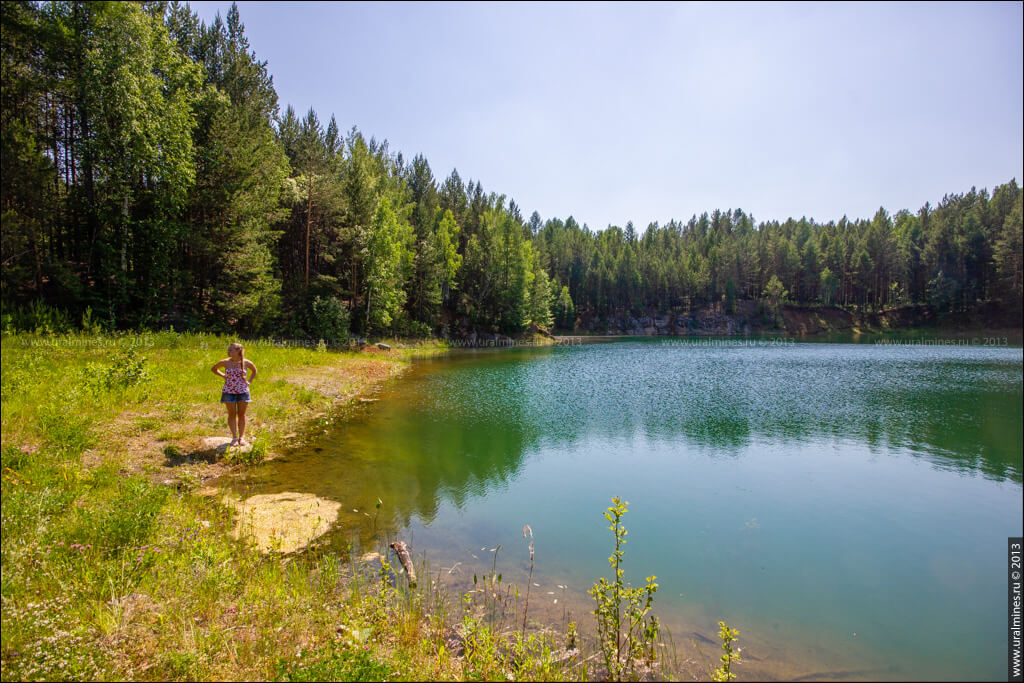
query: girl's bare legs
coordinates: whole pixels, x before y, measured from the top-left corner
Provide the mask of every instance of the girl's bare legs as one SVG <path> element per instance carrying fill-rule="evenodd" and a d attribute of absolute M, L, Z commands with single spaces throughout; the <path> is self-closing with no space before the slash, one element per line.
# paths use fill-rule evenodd
<path fill-rule="evenodd" d="M 244 440 L 246 425 L 246 412 L 248 403 L 243 402 L 235 404 L 237 407 L 237 422 L 239 435 L 238 440 L 240 445 L 245 445 L 245 438 Z"/>
<path fill-rule="evenodd" d="M 227 419 L 228 425 L 232 435 L 232 440 L 231 445 L 235 445 L 238 440 L 236 425 L 236 406 L 240 404 L 232 403 L 226 403 L 227 411 L 228 415 Z"/>

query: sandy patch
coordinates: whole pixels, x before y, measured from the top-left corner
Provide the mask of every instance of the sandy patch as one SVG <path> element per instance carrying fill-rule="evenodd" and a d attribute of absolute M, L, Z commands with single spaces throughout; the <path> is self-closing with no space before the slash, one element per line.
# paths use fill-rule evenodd
<path fill-rule="evenodd" d="M 311 542 L 328 531 L 337 519 L 341 504 L 309 493 L 285 492 L 275 494 L 259 494 L 243 500 L 229 496 L 223 501 L 236 510 L 236 524 L 233 532 L 234 538 L 244 538 L 265 553 L 275 552 L 290 553 L 305 547 Z"/>
<path fill-rule="evenodd" d="M 374 358 L 354 358 L 343 364 L 316 367 L 293 371 L 286 377 L 286 382 L 312 390 L 327 398 L 346 400 L 351 399 L 361 392 L 374 389 L 379 383 L 401 373 L 405 368 L 392 362 Z"/>

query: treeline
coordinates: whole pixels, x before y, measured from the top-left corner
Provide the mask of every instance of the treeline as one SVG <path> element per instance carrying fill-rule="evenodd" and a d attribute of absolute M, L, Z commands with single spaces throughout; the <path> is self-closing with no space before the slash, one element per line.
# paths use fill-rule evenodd
<path fill-rule="evenodd" d="M 536 229 L 534 243 L 557 286 L 567 285 L 566 307 L 571 297 L 577 308 L 603 317 L 622 311 L 658 311 L 723 303 L 728 312 L 737 298 L 762 299 L 775 306 L 784 301 L 872 310 L 907 304 L 929 304 L 940 313 L 968 310 L 983 302 L 998 302 L 1009 313 L 1020 311 L 1022 284 L 1022 191 L 1015 181 L 997 187 L 991 196 L 984 190 L 946 196 L 936 208 L 927 203 L 915 214 L 903 209 L 893 216 L 881 208 L 871 220 L 842 220 L 823 224 L 807 219 L 755 223 L 743 210 L 707 212 L 684 223 L 673 220 L 663 226 L 651 223 L 641 235 L 628 223 L 624 230 L 614 226 L 595 233 L 572 220 L 551 220 Z M 560 325 L 569 325 L 570 315 L 558 319 Z"/>
<path fill-rule="evenodd" d="M 570 219 L 543 221 L 536 212 L 526 221 L 515 202 L 453 172 L 440 182 L 421 155 L 409 160 L 354 128 L 343 132 L 332 115 L 325 124 L 313 110 L 300 117 L 290 106 L 281 111 L 268 67 L 251 50 L 236 6 L 207 26 L 181 3 L 3 2 L 2 7 L 2 306 L 9 317 L 36 301 L 112 327 L 166 327 L 343 338 L 347 333 L 441 334 L 470 329 L 516 333 L 534 324 L 571 328 L 577 316 L 660 310 L 752 298 L 873 308 L 925 301 L 941 311 L 964 310 L 986 300 L 1021 309 L 1021 190 L 1016 183 L 944 198 L 939 206 L 889 216 L 883 209 L 870 221 L 760 223 L 737 209 L 636 231 L 631 224 L 595 231 Z"/>

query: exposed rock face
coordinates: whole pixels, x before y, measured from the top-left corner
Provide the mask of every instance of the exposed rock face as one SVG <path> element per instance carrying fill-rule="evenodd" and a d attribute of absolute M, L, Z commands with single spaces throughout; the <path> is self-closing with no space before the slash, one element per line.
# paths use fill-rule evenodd
<path fill-rule="evenodd" d="M 836 308 L 815 308 L 792 306 L 785 306 L 782 313 L 783 322 L 788 333 L 800 335 L 812 335 L 832 331 L 849 331 L 857 326 L 857 320 L 852 313 Z"/>
<path fill-rule="evenodd" d="M 873 312 L 856 313 L 833 306 L 810 306 L 784 305 L 778 316 L 767 312 L 762 304 L 754 300 L 737 300 L 732 313 L 726 313 L 722 304 L 684 312 L 653 311 L 639 317 L 623 314 L 601 317 L 584 317 L 576 328 L 581 332 L 598 335 L 621 336 L 657 336 L 720 337 L 754 335 L 776 335 L 809 336 L 825 334 L 933 327 L 939 323 L 939 316 L 930 307 L 923 305 L 909 305 Z M 943 318 L 946 323 L 967 326 L 996 328 L 1020 326 L 1018 320 L 1008 320 L 989 310 L 981 309 L 969 316 Z"/>
<path fill-rule="evenodd" d="M 753 328 L 749 314 L 739 310 L 732 314 L 727 314 L 717 309 L 705 309 L 688 315 L 679 315 L 675 321 L 675 328 L 680 336 L 737 336 L 751 333 Z"/>
<path fill-rule="evenodd" d="M 738 313 L 729 315 L 713 310 L 702 310 L 689 315 L 672 315 L 664 313 L 641 317 L 623 316 L 613 316 L 606 319 L 589 321 L 586 329 L 590 332 L 604 332 L 609 335 L 646 336 L 726 336 L 741 335 L 750 331 L 751 327 L 746 316 Z"/>
<path fill-rule="evenodd" d="M 778 315 L 767 311 L 764 303 L 750 299 L 735 300 L 732 312 L 726 313 L 723 303 L 682 312 L 678 309 L 667 311 L 649 311 L 639 316 L 623 313 L 603 317 L 586 315 L 578 319 L 574 330 L 554 329 L 556 335 L 585 334 L 615 336 L 655 336 L 722 337 L 765 335 L 809 336 L 832 333 L 859 333 L 865 331 L 934 326 L 938 317 L 928 306 L 906 306 L 870 313 L 855 313 L 834 306 L 810 306 L 784 305 Z M 502 346 L 516 343 L 508 336 L 469 330 L 462 326 L 460 339 L 468 346 Z M 1019 326 L 1019 321 L 1004 321 L 992 313 L 978 313 L 979 324 L 992 328 Z M 534 332 L 545 334 L 545 330 L 535 327 Z"/>
<path fill-rule="evenodd" d="M 884 320 L 880 326 L 873 320 L 859 321 L 858 317 L 845 310 L 831 307 L 805 307 L 786 305 L 779 317 L 769 314 L 754 300 L 737 300 L 732 313 L 726 313 L 722 304 L 681 312 L 652 311 L 639 317 L 624 314 L 582 319 L 578 328 L 580 332 L 613 336 L 662 336 L 715 337 L 742 336 L 754 334 L 776 334 L 807 335 L 855 329 L 866 322 L 868 327 L 885 327 Z"/>

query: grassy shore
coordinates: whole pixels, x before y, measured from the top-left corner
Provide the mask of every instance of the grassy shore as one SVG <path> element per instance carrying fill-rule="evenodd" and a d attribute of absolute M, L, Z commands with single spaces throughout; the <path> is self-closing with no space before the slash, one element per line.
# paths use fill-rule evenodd
<path fill-rule="evenodd" d="M 209 367 L 224 356 L 230 339 L 216 336 L 164 333 L 114 336 L 4 336 L 2 352 L 2 680 L 100 679 L 457 680 L 578 680 L 594 676 L 593 658 L 572 649 L 573 641 L 539 628 L 499 631 L 488 618 L 512 592 L 497 590 L 496 577 L 484 577 L 478 590 L 454 600 L 428 580 L 414 588 L 387 564 L 387 553 L 357 560 L 346 547 L 286 555 L 262 553 L 233 536 L 234 511 L 212 499 L 195 494 L 207 480 L 274 453 L 297 440 L 311 439 L 350 404 L 402 373 L 415 355 L 440 352 L 444 346 L 424 343 L 358 352 L 279 347 L 271 342 L 247 342 L 245 355 L 259 366 L 248 430 L 256 445 L 249 455 L 211 454 L 202 439 L 227 434 L 217 381 Z"/>

